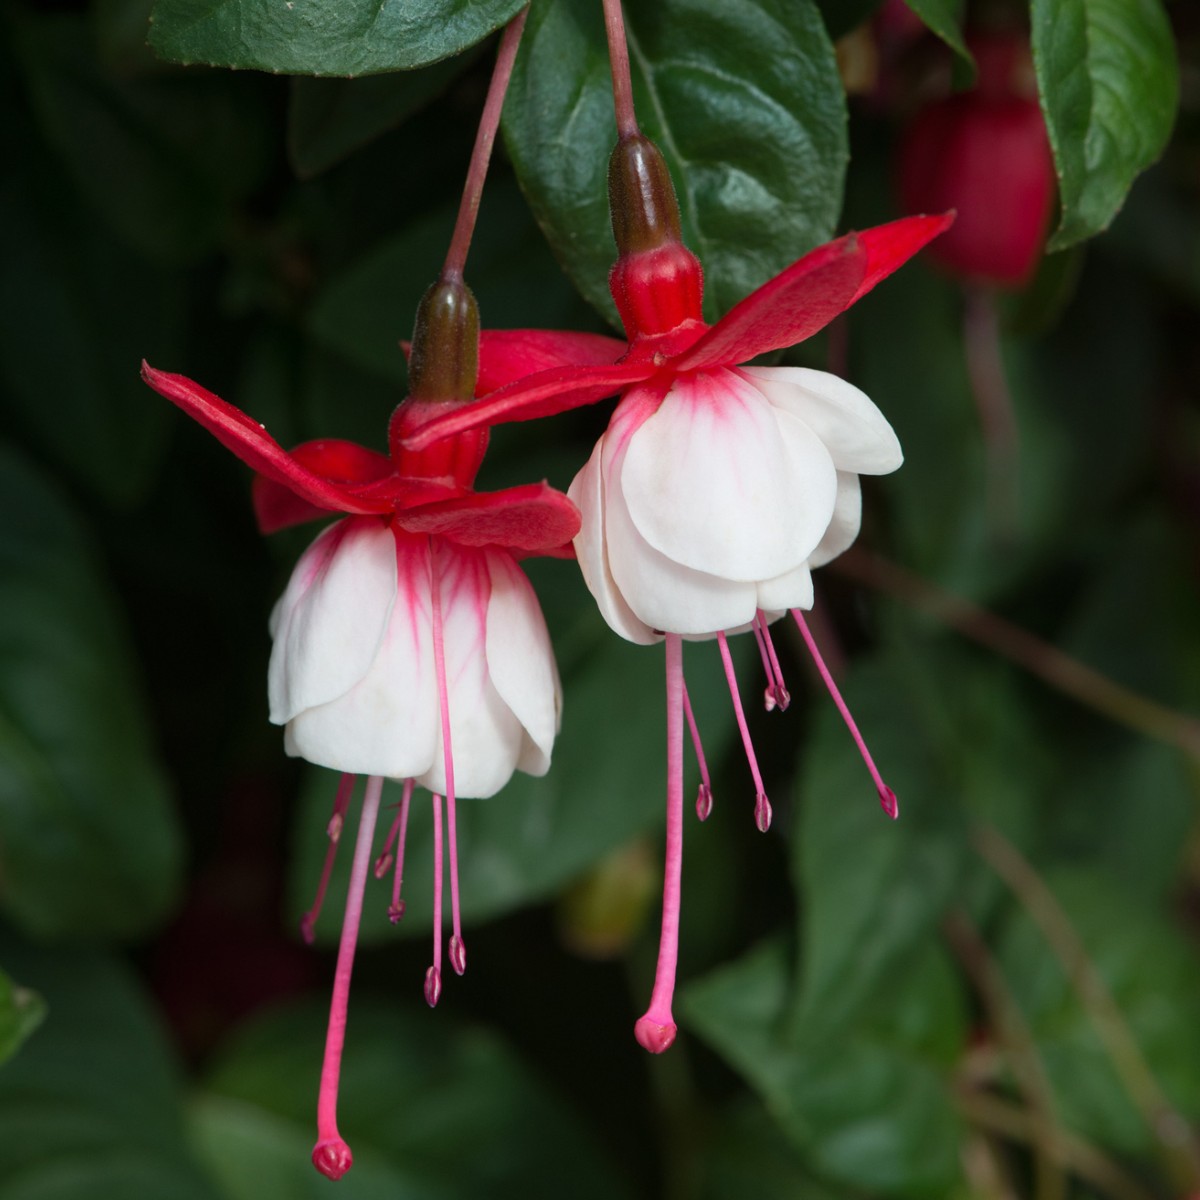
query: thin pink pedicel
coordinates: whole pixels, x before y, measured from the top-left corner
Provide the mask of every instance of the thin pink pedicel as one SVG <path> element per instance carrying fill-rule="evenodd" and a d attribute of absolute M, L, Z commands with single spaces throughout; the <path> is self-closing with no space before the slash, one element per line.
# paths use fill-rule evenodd
<path fill-rule="evenodd" d="M 434 874 L 433 917 L 433 963 L 427 970 L 424 983 L 424 996 L 430 1007 L 435 1007 L 441 994 L 443 863 L 442 796 L 434 793 L 432 798 Z"/>
<path fill-rule="evenodd" d="M 697 817 L 702 823 L 710 816 L 713 808 L 713 796 L 711 781 L 698 730 L 685 681 L 681 679 L 683 707 L 697 761 L 701 779 L 696 802 Z"/>
<path fill-rule="evenodd" d="M 376 824 L 383 784 L 382 777 L 372 776 L 367 781 L 357 836 L 335 973 L 318 1100 L 317 1116 L 318 1138 L 312 1153 L 312 1161 L 317 1170 L 331 1179 L 337 1180 L 352 1166 L 353 1158 L 350 1148 L 338 1133 L 336 1117 L 338 1088 L 347 1014 L 350 983 Z"/>
<path fill-rule="evenodd" d="M 767 672 L 772 692 L 773 706 L 768 706 L 768 712 L 775 706 L 782 712 L 790 706 L 790 693 L 785 685 L 781 666 L 770 635 L 768 622 L 762 611 L 758 610 L 755 617 L 755 623 L 761 638 L 761 645 L 764 649 L 768 661 Z"/>
<path fill-rule="evenodd" d="M 356 777 L 352 774 L 343 774 L 340 779 L 331 816 L 327 826 L 327 834 L 329 841 L 315 897 L 312 906 L 301 918 L 300 929 L 304 941 L 311 946 L 314 939 L 314 929 L 324 901 L 344 823 L 344 816 L 351 798 Z"/>
<path fill-rule="evenodd" d="M 767 832 L 772 818 L 772 810 L 767 797 L 751 740 L 738 688 L 730 651 L 725 633 L 718 632 L 717 640 L 738 726 L 756 790 L 755 821 L 760 831 Z"/>
<path fill-rule="evenodd" d="M 821 678 L 847 726 L 876 787 L 883 810 L 892 819 L 898 818 L 898 801 L 895 793 L 884 781 L 867 747 L 864 739 L 853 717 L 820 653 L 814 638 L 800 609 L 790 610 L 816 666 Z"/>
<path fill-rule="evenodd" d="M 437 566 L 437 553 L 435 543 L 430 538 L 430 555 L 432 586 L 432 630 L 443 745 L 449 848 L 452 919 L 453 930 L 449 945 L 449 957 L 453 970 L 460 976 L 464 974 L 466 965 L 466 953 L 461 931 L 456 828 L 456 808 L 450 716 L 446 680 L 440 588 L 440 573 Z"/>
<path fill-rule="evenodd" d="M 404 787 L 400 807 L 389 836 L 389 842 L 394 835 L 397 839 L 395 858 L 395 870 L 393 878 L 392 899 L 388 909 L 389 920 L 395 925 L 404 917 L 405 905 L 401 895 L 407 826 L 411 799 L 414 787 L 414 781 L 408 778 L 404 783 Z"/>
<path fill-rule="evenodd" d="M 671 1012 L 677 965 L 681 899 L 681 878 L 683 843 L 683 729 L 684 689 L 682 663 L 682 642 L 678 635 L 667 634 L 665 638 L 667 711 L 667 794 L 666 835 L 661 936 L 654 984 L 649 1008 L 635 1024 L 635 1036 L 640 1045 L 651 1053 L 662 1053 L 674 1042 L 677 1028 Z"/>

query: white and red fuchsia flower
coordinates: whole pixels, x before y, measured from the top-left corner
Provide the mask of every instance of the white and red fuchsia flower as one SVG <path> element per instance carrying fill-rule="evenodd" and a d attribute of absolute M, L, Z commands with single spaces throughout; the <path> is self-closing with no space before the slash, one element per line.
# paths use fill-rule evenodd
<path fill-rule="evenodd" d="M 686 716 L 701 765 L 700 817 L 711 810 L 711 792 L 683 679 L 681 639 L 717 638 L 756 790 L 755 820 L 765 831 L 772 817 L 736 686 L 726 634 L 752 629 L 768 676 L 766 706 L 785 708 L 789 699 L 767 626 L 789 610 L 865 759 L 886 813 L 894 817 L 898 810 L 818 652 L 802 613 L 814 603 L 810 570 L 843 553 L 857 535 L 862 510 L 858 476 L 894 471 L 903 459 L 891 426 L 863 392 L 835 376 L 811 369 L 750 367 L 755 356 L 794 345 L 815 334 L 952 224 L 952 215 L 911 217 L 837 239 L 812 251 L 747 297 L 710 328 L 702 319 L 702 267 L 681 241 L 678 208 L 667 165 L 653 143 L 636 131 L 621 136 L 609 167 L 610 202 L 619 256 L 609 281 L 628 341 L 554 331 L 493 331 L 482 336 L 479 392 L 495 389 L 467 409 L 438 414 L 410 434 L 407 445 L 423 450 L 487 424 L 538 418 L 621 393 L 608 428 L 568 492 L 583 514 L 575 549 L 586 581 L 610 627 L 632 642 L 666 642 L 668 773 L 667 857 L 659 964 L 651 1005 L 634 1029 L 641 1045 L 655 1053 L 667 1049 L 677 1032 L 671 1012 L 676 963 L 682 847 L 683 726 Z M 526 376 L 531 361 L 543 368 Z"/>

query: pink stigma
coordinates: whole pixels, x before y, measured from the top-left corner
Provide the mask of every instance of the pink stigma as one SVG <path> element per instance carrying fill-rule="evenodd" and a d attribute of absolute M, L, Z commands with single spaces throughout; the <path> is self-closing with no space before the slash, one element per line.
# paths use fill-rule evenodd
<path fill-rule="evenodd" d="M 673 1044 L 677 1033 L 677 1027 L 673 1021 L 667 1024 L 657 1024 L 648 1016 L 643 1016 L 635 1024 L 635 1038 L 644 1049 L 653 1054 L 661 1054 Z"/>
<path fill-rule="evenodd" d="M 353 1165 L 353 1155 L 347 1143 L 339 1137 L 334 1139 L 319 1141 L 315 1146 L 312 1153 L 312 1161 L 315 1168 L 329 1179 L 335 1181 L 339 1180 Z"/>
<path fill-rule="evenodd" d="M 898 801 L 895 793 L 884 781 L 871 755 L 863 737 L 823 658 L 800 609 L 794 607 L 791 611 L 820 676 L 845 723 L 855 743 L 873 781 L 884 812 L 892 819 L 898 819 Z"/>

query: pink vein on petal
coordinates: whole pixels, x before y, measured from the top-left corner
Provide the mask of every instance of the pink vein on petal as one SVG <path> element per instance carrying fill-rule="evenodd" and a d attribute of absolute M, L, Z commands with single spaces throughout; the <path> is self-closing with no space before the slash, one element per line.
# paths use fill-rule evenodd
<path fill-rule="evenodd" d="M 276 481 L 319 508 L 333 511 L 367 514 L 389 512 L 393 506 L 391 502 L 373 497 L 359 498 L 349 489 L 332 483 L 300 465 L 256 422 L 240 410 L 185 377 L 159 371 L 143 363 L 142 376 L 147 384 L 174 403 L 210 432 L 229 450 L 259 473 Z"/>
<path fill-rule="evenodd" d="M 614 394 L 633 383 L 644 381 L 655 373 L 655 364 L 622 362 L 609 365 L 557 368 L 535 374 L 436 418 L 412 432 L 404 441 L 408 449 L 421 450 L 441 439 L 485 425 L 534 419 L 551 415 L 594 402 Z"/>

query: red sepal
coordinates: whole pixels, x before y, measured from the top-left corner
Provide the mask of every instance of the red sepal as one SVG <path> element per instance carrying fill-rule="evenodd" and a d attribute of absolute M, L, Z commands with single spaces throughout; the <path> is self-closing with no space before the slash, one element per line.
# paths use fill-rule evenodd
<path fill-rule="evenodd" d="M 862 231 L 857 234 L 859 244 L 866 250 L 867 262 L 864 278 L 851 302 L 855 302 L 901 266 L 955 222 L 956 213 L 951 211 L 942 214 L 911 216 Z"/>
<path fill-rule="evenodd" d="M 486 329 L 480 332 L 479 369 L 475 395 L 482 396 L 530 375 L 554 368 L 613 364 L 626 353 L 627 347 L 624 341 L 596 334 L 529 329 L 504 330 Z"/>
<path fill-rule="evenodd" d="M 609 365 L 554 369 L 529 376 L 460 408 L 431 420 L 404 438 L 405 445 L 414 450 L 421 450 L 439 439 L 461 433 L 481 425 L 493 426 L 498 423 L 529 420 L 551 415 L 594 402 L 651 377 L 657 369 L 653 363 L 620 362 Z"/>
<path fill-rule="evenodd" d="M 369 484 L 353 489 L 331 482 L 296 462 L 260 425 L 238 409 L 185 377 L 156 370 L 144 362 L 141 374 L 148 385 L 174 403 L 209 431 L 231 452 L 261 475 L 278 483 L 319 510 L 363 514 L 389 513 L 394 506 L 392 497 L 381 495 L 377 484 Z"/>
<path fill-rule="evenodd" d="M 582 524 L 579 511 L 568 497 L 543 482 L 506 489 L 492 493 L 479 493 L 399 512 L 395 523 L 408 532 L 442 536 L 466 546 L 479 547 L 493 546 L 519 553 L 555 553 L 574 538 Z"/>

